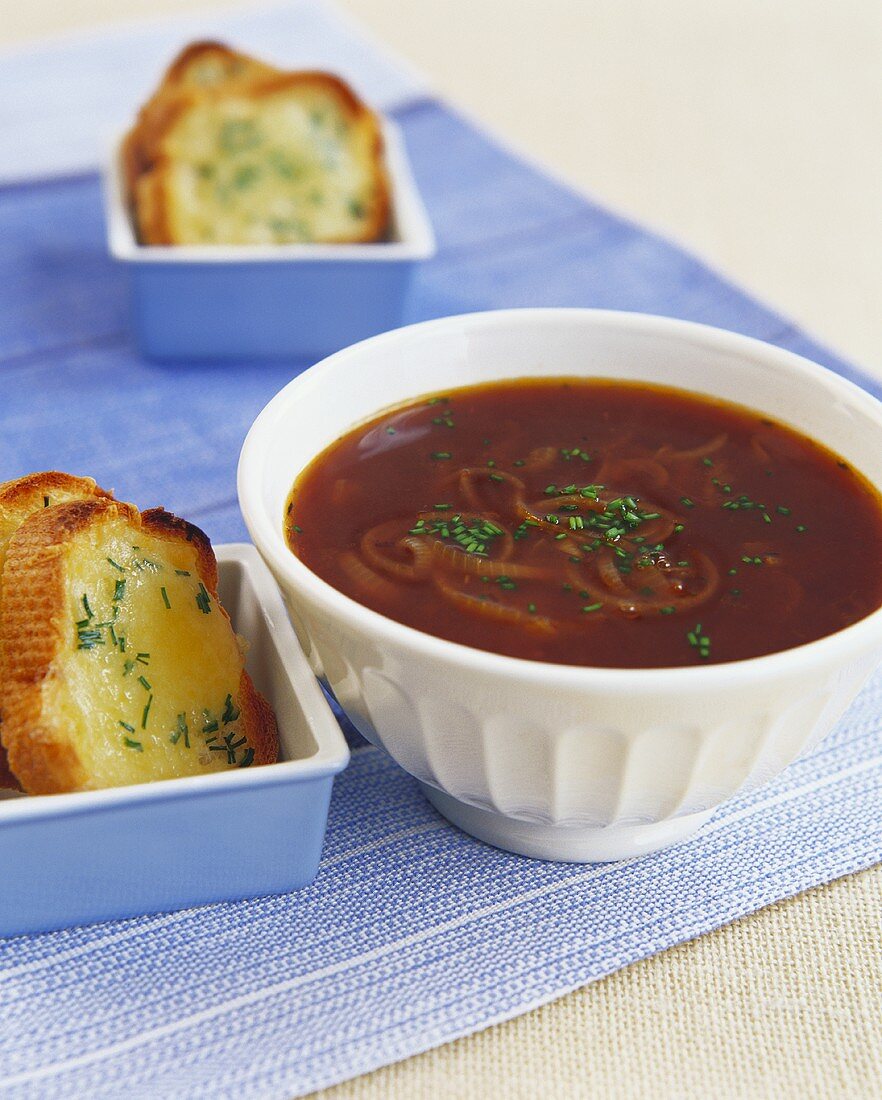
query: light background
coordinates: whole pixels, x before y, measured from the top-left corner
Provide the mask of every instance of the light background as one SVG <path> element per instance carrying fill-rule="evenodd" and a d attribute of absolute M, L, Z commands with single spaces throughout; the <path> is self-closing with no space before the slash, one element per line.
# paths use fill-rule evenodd
<path fill-rule="evenodd" d="M 438 90 L 526 152 L 598 199 L 678 240 L 823 340 L 882 378 L 882 0 L 337 0 L 380 38 L 419 67 Z M 878 868 L 773 907 L 713 934 L 642 962 L 521 1018 L 320 1094 L 328 1098 L 611 1097 L 870 1097 L 879 1095 L 882 1064 L 882 873 Z M 60 31 L 207 7 L 202 0 L 0 0 L 0 42 L 22 42 Z"/>
<path fill-rule="evenodd" d="M 673 236 L 837 349 L 882 377 L 882 2 L 878 0 L 337 0 L 385 42 L 416 64 L 440 91 L 538 159 L 607 204 Z M 99 23 L 206 8 L 207 0 L 0 0 L 0 41 L 18 41 Z"/>

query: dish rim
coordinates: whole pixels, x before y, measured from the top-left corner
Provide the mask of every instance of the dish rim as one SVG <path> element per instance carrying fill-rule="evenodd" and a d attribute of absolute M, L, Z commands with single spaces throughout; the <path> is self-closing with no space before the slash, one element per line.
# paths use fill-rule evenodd
<path fill-rule="evenodd" d="M 255 547 L 249 543 L 225 543 L 213 547 L 219 564 L 240 564 L 247 572 L 262 614 L 267 621 L 316 745 L 316 751 L 306 757 L 243 769 L 236 769 L 89 791 L 47 795 L 19 795 L 0 799 L 0 829 L 7 823 L 108 809 L 120 805 L 131 805 L 233 791 L 246 787 L 260 787 L 334 775 L 344 769 L 349 762 L 350 752 L 342 732 L 306 659 L 287 614 L 282 596 Z"/>
<path fill-rule="evenodd" d="M 386 166 L 391 182 L 393 223 L 398 236 L 390 241 L 344 244 L 315 243 L 248 245 L 142 245 L 136 240 L 124 193 L 121 164 L 122 136 L 113 143 L 102 174 L 108 250 L 115 260 L 133 264 L 207 265 L 282 263 L 372 262 L 385 263 L 431 259 L 437 251 L 435 235 L 413 173 L 401 128 L 385 116 L 381 120 Z"/>
<path fill-rule="evenodd" d="M 553 325 L 556 318 L 580 316 L 590 324 L 624 326 L 629 329 L 698 342 L 745 357 L 761 357 L 770 364 L 833 389 L 849 404 L 858 406 L 875 420 L 882 435 L 882 402 L 846 378 L 802 356 L 752 337 L 696 322 L 636 312 L 574 307 L 544 307 L 495 310 L 454 315 L 409 325 L 366 339 L 325 357 L 284 386 L 259 413 L 248 432 L 240 456 L 237 480 L 239 503 L 250 535 L 276 575 L 285 577 L 295 589 L 305 589 L 326 614 L 343 619 L 353 630 L 375 640 L 401 644 L 427 658 L 456 667 L 468 666 L 470 672 L 554 685 L 566 689 L 626 690 L 633 694 L 656 694 L 661 687 L 673 690 L 732 688 L 748 682 L 769 681 L 795 671 L 828 664 L 838 649 L 838 664 L 882 641 L 882 606 L 849 626 L 805 644 L 755 657 L 700 666 L 641 668 L 566 665 L 514 657 L 453 642 L 398 622 L 357 602 L 320 578 L 292 553 L 284 538 L 281 513 L 274 522 L 263 507 L 265 452 L 271 434 L 301 390 L 316 385 L 323 366 L 359 358 L 368 347 L 374 350 L 435 330 L 465 328 L 470 332 L 505 325 L 511 320 Z"/>

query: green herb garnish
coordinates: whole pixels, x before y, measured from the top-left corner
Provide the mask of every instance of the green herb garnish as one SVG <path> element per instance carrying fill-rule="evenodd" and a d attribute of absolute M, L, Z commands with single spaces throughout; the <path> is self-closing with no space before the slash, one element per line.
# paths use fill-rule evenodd
<path fill-rule="evenodd" d="M 707 659 L 710 654 L 711 642 L 709 636 L 703 633 L 702 626 L 699 622 L 692 631 L 688 631 L 686 637 L 691 647 L 698 649 L 698 654 L 701 659 Z"/>
<path fill-rule="evenodd" d="M 211 613 L 211 599 L 203 583 L 199 583 L 199 591 L 195 598 L 196 603 L 200 611 L 205 614 Z"/>
<path fill-rule="evenodd" d="M 237 720 L 240 716 L 240 711 L 233 702 L 231 694 L 228 694 L 225 701 L 225 708 L 222 717 L 223 724 L 228 724 Z"/>

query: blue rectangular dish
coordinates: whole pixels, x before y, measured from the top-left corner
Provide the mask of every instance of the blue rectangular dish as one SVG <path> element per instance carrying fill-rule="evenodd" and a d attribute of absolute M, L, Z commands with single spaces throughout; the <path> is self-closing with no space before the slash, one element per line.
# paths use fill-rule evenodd
<path fill-rule="evenodd" d="M 415 184 L 400 131 L 388 121 L 383 124 L 386 163 L 392 192 L 392 224 L 389 241 L 365 244 L 143 246 L 136 241 L 125 199 L 117 152 L 104 180 L 109 253 L 128 268 L 135 340 L 143 355 L 156 359 L 318 357 L 401 324 L 411 281 L 418 263 L 431 257 L 436 249 L 433 232 Z"/>
<path fill-rule="evenodd" d="M 253 546 L 238 544 L 219 547 L 220 597 L 236 628 L 250 643 L 247 666 L 257 686 L 273 705 L 279 725 L 280 763 L 261 767 L 91 792 L 49 796 L 10 795 L 0 803 L 0 936 L 10 936 L 248 897 L 286 892 L 309 884 L 317 874 L 334 775 L 345 767 L 350 757 L 346 743 L 299 646 L 279 592 Z"/>

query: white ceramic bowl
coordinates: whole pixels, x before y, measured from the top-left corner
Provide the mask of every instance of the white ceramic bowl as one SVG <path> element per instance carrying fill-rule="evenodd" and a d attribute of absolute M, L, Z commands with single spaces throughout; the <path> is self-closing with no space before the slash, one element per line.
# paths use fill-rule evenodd
<path fill-rule="evenodd" d="M 664 383 L 744 403 L 823 441 L 882 488 L 882 405 L 850 382 L 789 352 L 728 332 L 665 318 L 592 310 L 546 309 L 505 311 L 446 318 L 387 333 L 335 354 L 287 385 L 260 414 L 246 440 L 238 470 L 241 507 L 254 541 L 283 589 L 300 640 L 357 727 L 420 781 L 435 807 L 462 828 L 499 846 L 531 856 L 581 861 L 623 858 L 668 845 L 691 833 L 734 793 L 766 781 L 829 732 L 882 654 L 882 610 L 829 637 L 774 655 L 719 665 L 645 670 L 582 668 L 527 661 L 475 650 L 408 628 L 367 609 L 327 585 L 292 555 L 283 536 L 283 508 L 293 480 L 317 453 L 352 426 L 393 404 L 434 391 L 502 378 L 573 375 Z"/>

